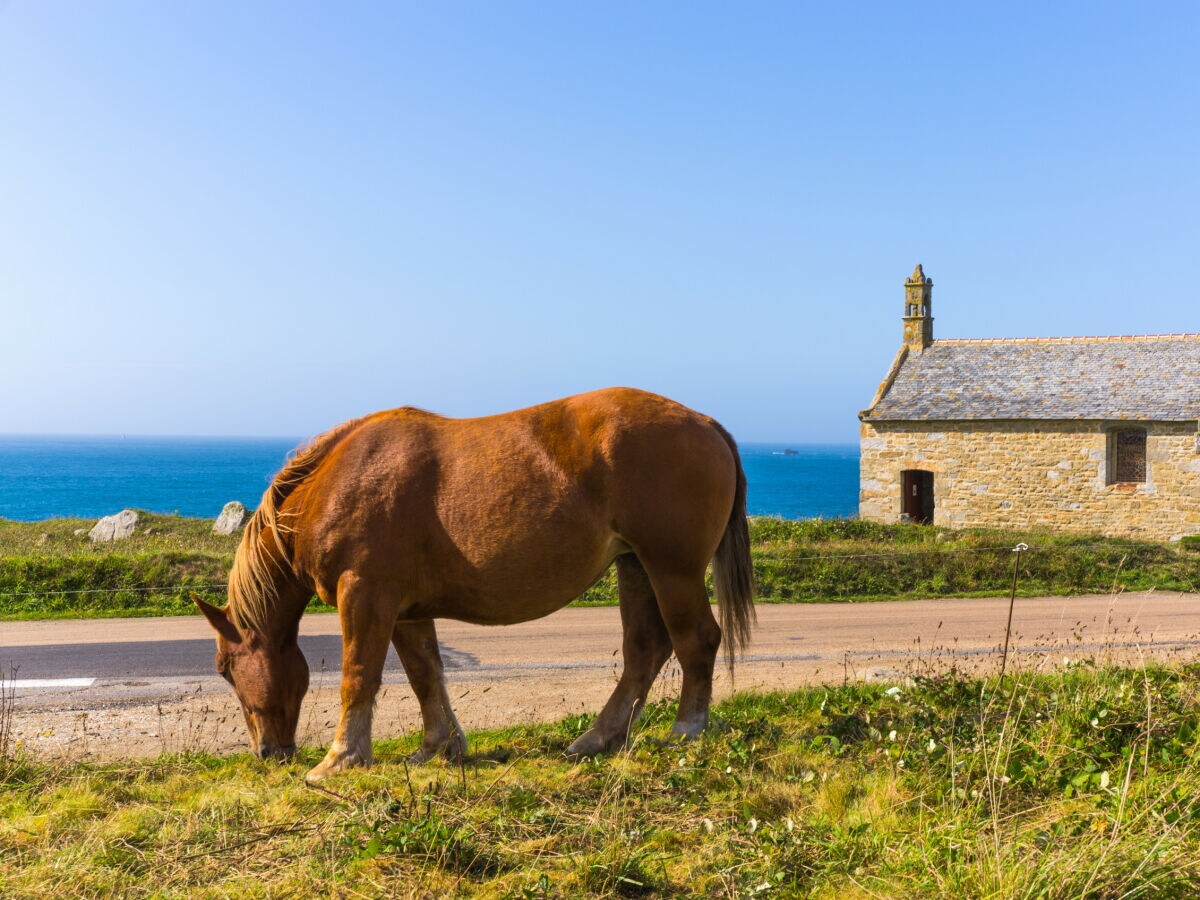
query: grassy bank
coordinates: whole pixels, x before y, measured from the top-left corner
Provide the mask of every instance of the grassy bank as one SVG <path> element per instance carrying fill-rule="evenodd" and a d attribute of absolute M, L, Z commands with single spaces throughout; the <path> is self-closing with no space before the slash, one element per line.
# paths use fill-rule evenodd
<path fill-rule="evenodd" d="M 1200 552 L 1180 545 L 1032 532 L 950 531 L 927 526 L 875 524 L 858 520 L 809 520 L 756 519 L 752 521 L 753 550 L 760 595 L 764 601 L 861 600 L 1003 594 L 1012 586 L 1012 547 L 1022 541 L 1032 548 L 1022 556 L 1019 590 L 1024 595 L 1084 593 L 1147 589 L 1195 591 L 1200 585 Z M 25 524 L 0 519 L 0 619 L 93 616 L 191 614 L 190 590 L 214 602 L 223 602 L 223 584 L 240 536 L 212 536 L 210 520 L 143 514 L 138 533 L 127 541 L 95 546 L 85 537 L 92 520 L 57 519 Z M 611 571 L 581 598 L 584 603 L 615 603 L 616 575 Z"/>
<path fill-rule="evenodd" d="M 225 536 L 211 534 L 212 520 L 141 513 L 137 533 L 128 539 L 110 544 L 93 544 L 86 535 L 96 520 L 62 518 L 30 523 L 0 519 L 0 619 L 189 614 L 195 611 L 189 590 L 223 604 L 223 588 L 241 534 Z"/>
<path fill-rule="evenodd" d="M 567 763 L 561 752 L 587 725 L 586 718 L 472 735 L 473 756 L 462 770 L 439 762 L 410 770 L 400 761 L 416 739 L 379 744 L 380 766 L 332 779 L 322 791 L 304 787 L 302 774 L 320 755 L 313 749 L 286 767 L 246 757 L 166 756 L 150 762 L 50 767 L 20 757 L 0 763 L 0 896 L 402 896 L 569 897 L 581 896 L 1070 897 L 1195 896 L 1200 890 L 1199 669 L 1098 670 L 1083 665 L 1064 673 L 987 682 L 941 678 L 892 687 L 861 685 L 735 698 L 715 709 L 721 723 L 700 741 L 684 746 L 662 744 L 671 709 L 654 705 L 630 753 L 583 763 Z"/>

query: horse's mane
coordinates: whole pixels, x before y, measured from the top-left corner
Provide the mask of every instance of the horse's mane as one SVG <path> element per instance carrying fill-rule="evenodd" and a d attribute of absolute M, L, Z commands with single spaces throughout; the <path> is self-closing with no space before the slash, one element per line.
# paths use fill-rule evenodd
<path fill-rule="evenodd" d="M 294 534 L 294 529 L 283 520 L 295 517 L 296 512 L 282 512 L 283 503 L 316 469 L 332 448 L 349 432 L 364 420 L 356 419 L 340 425 L 314 438 L 292 455 L 264 493 L 258 508 L 247 525 L 235 556 L 228 583 L 228 614 L 239 631 L 264 631 L 270 614 L 278 599 L 277 577 L 294 575 L 294 566 L 286 535 Z M 264 551 L 262 539 L 265 531 L 270 531 L 275 547 L 275 554 Z"/>

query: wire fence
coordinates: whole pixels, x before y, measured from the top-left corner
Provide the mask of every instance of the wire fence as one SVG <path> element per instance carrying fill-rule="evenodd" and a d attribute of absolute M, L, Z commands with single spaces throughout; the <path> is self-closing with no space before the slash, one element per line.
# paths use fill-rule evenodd
<path fill-rule="evenodd" d="M 950 557 L 963 554 L 1006 554 L 1015 552 L 1015 547 L 1006 544 L 972 547 L 922 548 L 866 553 L 800 555 L 782 555 L 766 553 L 754 553 L 754 564 L 773 563 L 844 562 L 856 560 L 903 559 L 914 557 Z M 227 582 L 204 583 L 181 582 L 166 584 L 103 588 L 91 588 L 10 592 L 0 592 L 0 599 L 13 600 L 88 595 L 110 595 L 126 593 L 177 593 L 185 591 L 202 591 L 225 590 Z M 1057 553 L 1091 551 L 1102 551 L 1112 554 L 1124 552 L 1121 547 L 1103 543 L 1093 543 L 1062 545 L 1032 545 L 1020 543 L 1020 554 Z"/>
<path fill-rule="evenodd" d="M 172 585 L 167 585 L 61 590 L 34 591 L 14 593 L 0 593 L 0 598 L 9 599 L 15 599 L 72 595 L 129 593 L 148 592 L 171 592 L 187 590 L 209 590 L 228 587 L 225 582 L 203 584 L 179 583 Z"/>
<path fill-rule="evenodd" d="M 825 561 L 880 558 L 895 558 L 913 556 L 948 555 L 967 553 L 1006 553 L 1013 552 L 1013 546 L 1007 544 L 975 547 L 926 548 L 868 553 L 812 555 L 802 556 L 755 554 L 755 561 Z M 1023 553 L 1044 552 L 1106 551 L 1112 553 L 1127 553 L 1126 548 L 1110 543 L 1094 543 L 1050 544 L 1046 545 L 1022 543 Z"/>
<path fill-rule="evenodd" d="M 753 558 L 757 561 L 829 561 L 859 559 L 902 557 L 918 555 L 950 555 L 960 553 L 987 552 L 1007 552 L 1012 549 L 1007 546 L 994 546 L 992 547 L 977 547 L 934 549 L 917 549 L 905 551 L 893 551 L 876 553 L 836 554 L 809 556 L 789 556 L 757 555 Z"/>

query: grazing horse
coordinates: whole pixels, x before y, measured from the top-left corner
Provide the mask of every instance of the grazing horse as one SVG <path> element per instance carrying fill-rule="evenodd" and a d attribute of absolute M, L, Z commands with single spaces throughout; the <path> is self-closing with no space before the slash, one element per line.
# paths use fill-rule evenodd
<path fill-rule="evenodd" d="M 568 748 L 572 755 L 595 755 L 623 747 L 653 681 L 673 650 L 684 674 L 673 735 L 695 737 L 707 726 L 716 653 L 724 632 L 728 664 L 747 642 L 755 616 L 744 473 L 734 440 L 716 421 L 663 397 L 615 387 L 490 417 L 457 420 L 406 407 L 344 423 L 316 439 L 289 461 L 267 489 L 242 538 L 230 575 L 226 609 L 195 600 L 217 633 L 216 669 L 232 686 L 242 707 L 253 750 L 260 757 L 290 757 L 309 671 L 297 641 L 300 618 L 313 593 L 339 610 L 343 637 L 341 718 L 325 759 L 307 774 L 310 782 L 372 760 L 370 720 L 390 640 L 420 704 L 424 733 L 416 762 L 441 754 L 461 760 L 467 747 L 447 693 L 433 619 L 450 618 L 489 626 L 516 623 L 548 615 L 581 594 L 616 561 L 623 632 L 623 674 L 593 726 Z M 722 626 L 714 620 L 704 583 L 711 559 Z"/>

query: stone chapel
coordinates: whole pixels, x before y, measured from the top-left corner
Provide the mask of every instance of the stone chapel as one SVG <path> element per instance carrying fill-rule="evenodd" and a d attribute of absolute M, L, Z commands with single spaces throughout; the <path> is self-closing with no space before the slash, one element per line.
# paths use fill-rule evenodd
<path fill-rule="evenodd" d="M 919 264 L 904 286 L 903 343 L 869 406 L 861 412 L 860 517 L 873 521 L 930 523 L 947 527 L 1041 528 L 1168 541 L 1200 532 L 1200 334 L 1000 339 L 933 339 L 932 283 Z"/>

